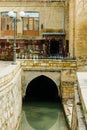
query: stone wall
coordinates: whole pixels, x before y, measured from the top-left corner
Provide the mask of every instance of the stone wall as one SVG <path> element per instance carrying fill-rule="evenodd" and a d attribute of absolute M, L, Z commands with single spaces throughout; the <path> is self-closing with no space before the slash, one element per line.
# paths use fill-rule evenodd
<path fill-rule="evenodd" d="M 84 56 L 84 57 L 81 56 L 77 58 L 77 71 L 80 72 L 87 72 L 87 57 Z"/>
<path fill-rule="evenodd" d="M 69 3 L 69 44 L 70 42 L 69 47 L 70 55 L 71 57 L 75 57 L 75 0 L 71 0 Z"/>
<path fill-rule="evenodd" d="M 70 2 L 69 15 L 70 13 L 69 18 L 69 26 L 70 32 L 69 30 L 70 34 L 69 32 L 70 47 L 70 51 L 71 55 L 76 56 L 74 57 L 84 56 L 82 57 L 87 56 L 87 44 L 86 46 L 87 42 L 87 0 L 71 0 Z"/>
<path fill-rule="evenodd" d="M 61 92 L 61 97 L 64 110 L 67 123 L 69 127 L 70 130 L 72 125 L 72 123 L 71 125 L 72 119 L 73 106 L 74 96 L 74 82 L 76 82 L 76 70 L 74 69 L 68 69 L 66 70 L 62 70 L 61 73 L 61 86 L 60 84 Z"/>
<path fill-rule="evenodd" d="M 68 40 L 69 40 L 69 2 L 67 1 L 65 1 L 65 8 L 64 6 L 65 12 L 64 17 L 65 17 L 64 21 L 65 27 L 66 36 L 65 39 Z"/>
<path fill-rule="evenodd" d="M 22 104 L 21 83 L 21 70 L 20 65 L 16 64 L 18 65 L 11 65 L 3 71 L 0 74 L 0 130 L 18 130 L 18 129 L 20 122 L 21 118 Z"/>
<path fill-rule="evenodd" d="M 86 46 L 87 42 L 87 0 L 77 0 L 76 5 L 76 44 L 75 42 L 76 46 L 76 55 L 79 56 L 87 56 L 87 44 Z"/>
<path fill-rule="evenodd" d="M 21 65 L 23 69 L 30 70 L 30 69 L 33 70 L 39 70 L 37 69 L 48 70 L 54 71 L 61 70 L 68 70 L 66 69 L 71 70 L 69 69 L 73 70 L 72 69 L 76 70 L 77 68 L 76 60 L 70 60 L 66 59 L 68 60 L 64 59 L 36 59 L 38 60 L 26 59 L 24 60 L 20 59 L 22 60 L 18 60 L 22 62 Z"/>
<path fill-rule="evenodd" d="M 74 83 L 76 80 L 76 70 L 64 70 L 62 71 L 61 72 L 61 87 L 62 99 L 73 99 L 74 97 Z"/>

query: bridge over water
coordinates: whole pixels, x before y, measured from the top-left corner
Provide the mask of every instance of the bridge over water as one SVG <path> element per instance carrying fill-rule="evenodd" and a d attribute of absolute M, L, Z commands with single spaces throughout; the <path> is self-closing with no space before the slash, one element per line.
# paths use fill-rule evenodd
<path fill-rule="evenodd" d="M 61 72 L 65 70 L 76 70 L 76 62 L 74 61 L 70 61 L 54 60 L 49 60 L 45 59 L 47 60 L 24 60 L 26 61 L 22 62 L 21 67 L 22 65 L 22 85 L 24 86 L 23 88 L 25 92 L 24 93 L 26 92 L 26 89 L 29 83 L 34 79 L 39 76 L 43 76 L 42 75 L 49 78 L 56 84 L 58 91 L 58 95 L 62 96 L 61 93 L 61 88 L 59 88 L 60 84 L 61 76 Z"/>

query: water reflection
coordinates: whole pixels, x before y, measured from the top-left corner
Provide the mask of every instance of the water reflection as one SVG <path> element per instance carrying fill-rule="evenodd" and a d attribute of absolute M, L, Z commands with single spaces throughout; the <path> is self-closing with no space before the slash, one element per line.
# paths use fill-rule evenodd
<path fill-rule="evenodd" d="M 21 130 L 68 130 L 67 127 L 64 116 L 62 108 L 62 106 L 60 104 L 60 103 L 43 102 L 41 102 L 43 103 L 39 102 L 33 102 L 29 103 L 24 103 L 23 106 L 23 118 L 22 123 Z"/>

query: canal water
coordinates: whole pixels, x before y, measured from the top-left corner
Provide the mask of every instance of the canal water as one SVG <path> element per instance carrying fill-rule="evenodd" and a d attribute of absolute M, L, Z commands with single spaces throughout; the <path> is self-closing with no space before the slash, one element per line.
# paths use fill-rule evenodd
<path fill-rule="evenodd" d="M 36 101 L 38 102 L 31 101 L 33 102 L 30 102 L 26 103 L 28 102 L 23 103 L 23 108 L 22 119 L 21 126 L 20 130 L 68 130 L 66 122 L 64 116 L 63 109 L 60 102 L 59 103 L 57 102 L 44 102 Z"/>

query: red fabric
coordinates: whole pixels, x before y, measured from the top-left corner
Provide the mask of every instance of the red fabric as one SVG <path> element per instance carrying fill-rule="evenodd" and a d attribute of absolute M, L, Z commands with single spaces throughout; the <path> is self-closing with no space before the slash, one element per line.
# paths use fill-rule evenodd
<path fill-rule="evenodd" d="M 9 43 L 7 41 L 6 46 L 7 47 L 9 47 Z"/>
<path fill-rule="evenodd" d="M 0 55 L 2 53 L 2 49 L 0 47 Z"/>

